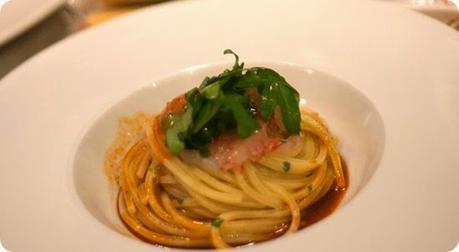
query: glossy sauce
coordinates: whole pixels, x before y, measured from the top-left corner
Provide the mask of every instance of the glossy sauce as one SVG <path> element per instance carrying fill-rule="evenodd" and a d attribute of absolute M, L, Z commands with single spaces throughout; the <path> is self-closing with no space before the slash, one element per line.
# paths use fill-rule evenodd
<path fill-rule="evenodd" d="M 302 229 L 314 224 L 325 218 L 334 212 L 338 208 L 346 193 L 349 185 L 349 177 L 347 165 L 341 156 L 341 162 L 345 180 L 345 188 L 338 188 L 335 181 L 328 192 L 312 205 L 306 208 L 301 211 L 301 220 L 299 228 L 297 232 Z M 274 232 L 268 240 L 272 240 L 281 236 L 285 234 L 288 229 L 289 225 L 285 225 L 280 228 Z"/>
<path fill-rule="evenodd" d="M 325 195 L 312 205 L 303 210 L 301 213 L 302 219 L 301 217 L 300 229 L 311 225 L 323 219 L 332 213 L 340 204 L 345 195 L 349 185 L 349 178 L 348 169 L 345 162 L 341 157 L 341 161 L 346 184 L 344 188 L 340 188 L 336 186 L 336 182 L 333 183 L 329 191 Z"/>
<path fill-rule="evenodd" d="M 344 197 L 348 188 L 349 184 L 349 177 L 347 164 L 345 162 L 341 156 L 342 167 L 346 183 L 344 188 L 338 188 L 335 181 L 328 192 L 312 205 L 301 211 L 301 219 L 300 226 L 298 230 L 305 228 L 325 218 L 331 214 L 337 209 Z M 278 228 L 268 239 L 264 241 L 272 240 L 281 236 L 288 230 L 289 225 L 285 224 Z M 138 235 L 129 228 L 120 216 L 120 219 L 124 225 L 130 232 L 132 234 L 142 241 L 161 247 L 168 248 L 160 244 L 153 243 L 142 237 Z M 252 243 L 238 245 L 239 247 L 243 247 L 252 245 L 261 242 L 250 242 Z M 117 210 L 119 217 L 120 215 L 119 204 L 117 204 Z M 204 249 L 214 249 L 212 246 L 207 248 L 201 248 Z M 119 199 L 121 191 L 120 191 L 118 197 Z"/>

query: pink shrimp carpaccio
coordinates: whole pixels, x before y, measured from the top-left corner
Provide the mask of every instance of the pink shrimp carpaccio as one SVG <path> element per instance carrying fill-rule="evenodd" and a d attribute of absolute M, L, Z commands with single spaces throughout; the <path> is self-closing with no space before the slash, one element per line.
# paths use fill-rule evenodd
<path fill-rule="evenodd" d="M 281 145 L 280 139 L 271 137 L 268 134 L 266 124 L 262 124 L 260 128 L 249 137 L 245 139 L 241 139 L 235 134 L 222 135 L 216 138 L 213 143 L 211 143 L 209 147 L 211 155 L 210 158 L 215 160 L 219 167 L 225 170 L 240 169 L 243 163 L 248 160 L 257 160 L 267 153 L 271 152 Z"/>
<path fill-rule="evenodd" d="M 260 129 L 255 132 L 249 137 L 245 139 L 240 139 L 236 133 L 220 135 L 209 145 L 210 156 L 205 158 L 200 155 L 198 151 L 194 150 L 184 150 L 180 155 L 182 160 L 189 164 L 215 169 L 232 170 L 237 170 L 241 169 L 243 163 L 248 160 L 257 160 L 266 154 L 275 150 L 283 143 L 280 139 L 268 135 L 268 128 L 266 124 L 261 124 Z"/>

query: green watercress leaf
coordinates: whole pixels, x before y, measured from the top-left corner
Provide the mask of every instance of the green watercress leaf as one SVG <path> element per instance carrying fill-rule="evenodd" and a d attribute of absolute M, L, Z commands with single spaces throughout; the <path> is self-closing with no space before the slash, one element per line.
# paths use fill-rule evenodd
<path fill-rule="evenodd" d="M 278 102 L 277 93 L 278 86 L 277 82 L 272 84 L 268 84 L 262 91 L 261 96 L 261 115 L 263 120 L 266 121 L 270 118 L 271 118 L 274 112 Z"/>
<path fill-rule="evenodd" d="M 242 138 L 246 138 L 250 136 L 253 132 L 259 128 L 259 126 L 255 119 L 251 115 L 241 104 L 244 99 L 241 95 L 233 94 L 229 94 L 225 96 L 223 107 L 223 111 L 231 111 L 236 122 L 236 127 L 238 135 Z"/>
<path fill-rule="evenodd" d="M 214 99 L 207 101 L 201 108 L 198 115 L 196 116 L 194 126 L 192 132 L 194 134 L 201 130 L 209 121 L 213 118 L 220 108 L 223 102 L 224 98 L 222 94 L 219 95 L 219 96 Z"/>
<path fill-rule="evenodd" d="M 193 107 L 189 107 L 183 114 L 180 119 L 175 122 L 173 126 L 167 129 L 166 134 L 166 145 L 173 155 L 178 155 L 185 147 L 185 139 L 186 133 L 192 124 Z"/>
<path fill-rule="evenodd" d="M 220 94 L 221 92 L 221 87 L 224 82 L 220 81 L 217 81 L 213 83 L 206 86 L 201 89 L 200 90 L 201 94 L 203 94 L 205 98 L 209 99 L 210 100 L 216 99 Z"/>
<path fill-rule="evenodd" d="M 284 125 L 288 132 L 294 134 L 298 134 L 300 131 L 300 127 L 301 115 L 299 109 L 299 97 L 298 93 L 292 92 L 288 87 L 283 85 L 279 85 L 278 90 L 279 90 L 277 102 L 278 102 L 281 112 Z"/>

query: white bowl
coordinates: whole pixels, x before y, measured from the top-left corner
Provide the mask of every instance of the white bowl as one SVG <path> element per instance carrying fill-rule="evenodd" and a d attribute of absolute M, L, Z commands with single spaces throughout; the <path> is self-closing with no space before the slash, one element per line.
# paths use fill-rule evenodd
<path fill-rule="evenodd" d="M 343 204 L 349 202 L 368 182 L 376 170 L 384 150 L 384 129 L 383 122 L 375 106 L 361 93 L 349 84 L 330 75 L 297 65 L 264 63 L 251 63 L 251 65 L 269 67 L 277 71 L 287 79 L 299 92 L 302 98 L 302 105 L 313 109 L 320 113 L 332 131 L 340 140 L 339 150 L 348 166 L 350 185 Z M 119 117 L 128 116 L 140 111 L 151 113 L 159 112 L 165 105 L 167 101 L 199 84 L 207 76 L 214 76 L 230 66 L 217 64 L 193 67 L 152 83 L 131 94 L 110 108 L 99 118 L 93 124 L 83 138 L 75 155 L 73 171 L 76 190 L 81 202 L 92 215 L 101 223 L 112 229 L 124 234 L 128 233 L 120 221 L 116 209 L 116 191 L 110 186 L 104 173 L 103 164 L 105 152 L 116 135 Z"/>

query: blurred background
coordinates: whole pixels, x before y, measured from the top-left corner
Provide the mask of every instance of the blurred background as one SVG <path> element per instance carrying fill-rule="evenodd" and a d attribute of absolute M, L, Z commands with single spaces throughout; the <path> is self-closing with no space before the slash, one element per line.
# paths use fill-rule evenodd
<path fill-rule="evenodd" d="M 62 39 L 80 31 L 91 28 L 109 20 L 119 17 L 136 10 L 154 5 L 166 4 L 167 0 L 68 0 L 59 2 L 58 6 L 48 13 L 42 18 L 36 18 L 35 22 L 9 38 L 2 40 L 0 35 L 0 80 L 14 68 L 42 50 Z M 450 27 L 459 31 L 459 14 L 455 1 L 443 0 L 372 0 L 398 5 L 402 8 L 408 8 L 426 15 L 439 21 Z M 8 9 L 11 4 L 21 1 L 24 2 L 24 0 L 0 0 L 0 34 L 11 26 L 11 22 L 21 22 L 16 19 L 13 21 L 6 16 L 15 10 Z M 47 0 L 32 0 L 39 2 Z M 174 0 L 177 1 L 188 1 L 186 0 Z"/>

